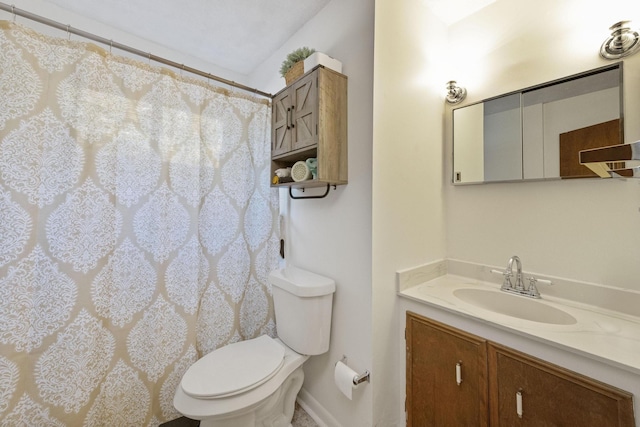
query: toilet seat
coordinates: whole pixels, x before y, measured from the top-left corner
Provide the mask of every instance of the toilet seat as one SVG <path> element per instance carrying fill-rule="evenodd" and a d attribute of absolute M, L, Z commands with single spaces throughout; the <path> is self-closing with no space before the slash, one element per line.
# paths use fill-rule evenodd
<path fill-rule="evenodd" d="M 186 394 L 199 399 L 217 399 L 240 394 L 255 388 L 272 378 L 280 369 L 284 362 L 285 349 L 283 345 L 266 335 L 253 339 L 234 343 L 217 349 L 203 357 L 190 367 L 182 378 L 181 387 Z"/>

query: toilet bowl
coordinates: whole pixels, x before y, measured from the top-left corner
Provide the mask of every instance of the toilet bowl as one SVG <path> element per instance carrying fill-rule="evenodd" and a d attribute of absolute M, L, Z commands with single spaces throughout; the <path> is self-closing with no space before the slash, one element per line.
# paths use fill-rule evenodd
<path fill-rule="evenodd" d="M 192 419 L 201 420 L 200 427 L 249 427 L 266 425 L 288 427 L 293 415 L 296 397 L 302 385 L 304 377 L 302 365 L 310 356 L 298 354 L 284 345 L 281 340 L 271 338 L 265 335 L 255 339 L 229 345 L 208 354 L 189 368 L 176 392 L 174 399 L 174 407 L 185 416 Z M 216 375 L 209 370 L 220 368 L 227 373 L 233 372 L 233 366 L 225 365 L 223 358 L 211 361 L 223 363 L 215 367 L 207 366 L 208 358 L 213 359 L 219 350 L 230 349 L 229 354 L 236 354 L 234 347 L 239 344 L 247 344 L 246 353 L 255 356 L 251 358 L 237 356 L 234 361 L 246 364 L 247 369 L 261 364 L 266 346 L 257 345 L 266 340 L 282 349 L 281 360 L 275 371 L 269 373 L 263 378 L 247 377 L 245 383 L 239 381 L 228 390 L 224 390 L 224 386 L 216 387 L 217 396 L 204 396 L 204 382 Z M 188 382 L 190 377 L 203 379 L 201 384 Z M 277 423 L 278 418 L 282 418 L 282 423 Z"/>
<path fill-rule="evenodd" d="M 297 395 L 304 381 L 303 364 L 312 355 L 322 354 L 328 350 L 333 294 L 336 288 L 333 280 L 293 267 L 289 267 L 285 270 L 276 270 L 268 276 L 273 286 L 274 308 L 279 339 L 265 335 L 249 340 L 234 343 L 215 350 L 194 363 L 184 375 L 174 397 L 174 407 L 186 417 L 199 420 L 201 427 L 290 427 Z"/>

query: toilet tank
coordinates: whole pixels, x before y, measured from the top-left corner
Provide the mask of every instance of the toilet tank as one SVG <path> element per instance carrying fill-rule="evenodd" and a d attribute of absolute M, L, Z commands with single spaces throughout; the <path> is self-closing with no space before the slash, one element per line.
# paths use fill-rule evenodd
<path fill-rule="evenodd" d="M 290 348 L 300 354 L 307 355 L 318 355 L 326 352 L 329 348 L 333 295 L 335 291 L 335 282 L 331 279 L 293 266 L 289 266 L 283 269 L 274 270 L 268 275 L 272 288 L 275 315 L 278 337 Z"/>

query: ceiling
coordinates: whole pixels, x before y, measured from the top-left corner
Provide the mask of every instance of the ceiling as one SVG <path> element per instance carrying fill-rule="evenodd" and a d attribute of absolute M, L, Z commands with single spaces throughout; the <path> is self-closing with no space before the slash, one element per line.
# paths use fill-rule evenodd
<path fill-rule="evenodd" d="M 300 28 L 320 11 L 331 0 L 110 0 L 45 0 L 65 9 L 150 41 L 187 54 L 240 74 L 248 74 L 273 53 Z"/>
<path fill-rule="evenodd" d="M 277 50 L 299 29 L 332 0 L 108 0 L 44 0 L 67 10 L 169 48 L 243 75 L 250 74 L 261 63 Z M 497 0 L 424 0 L 427 6 L 445 23 L 450 25 Z"/>

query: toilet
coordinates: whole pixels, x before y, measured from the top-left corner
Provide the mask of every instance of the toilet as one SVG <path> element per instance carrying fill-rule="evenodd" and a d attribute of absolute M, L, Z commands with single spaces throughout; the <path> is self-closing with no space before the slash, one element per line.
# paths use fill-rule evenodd
<path fill-rule="evenodd" d="M 272 290 L 278 338 L 272 338 L 266 335 L 228 345 L 215 350 L 201 358 L 186 371 L 174 395 L 174 407 L 187 418 L 200 420 L 200 427 L 290 427 L 297 395 L 304 381 L 303 364 L 310 356 L 325 353 L 329 348 L 332 307 L 335 284 L 334 280 L 289 265 L 286 269 L 273 270 L 269 275 Z"/>

